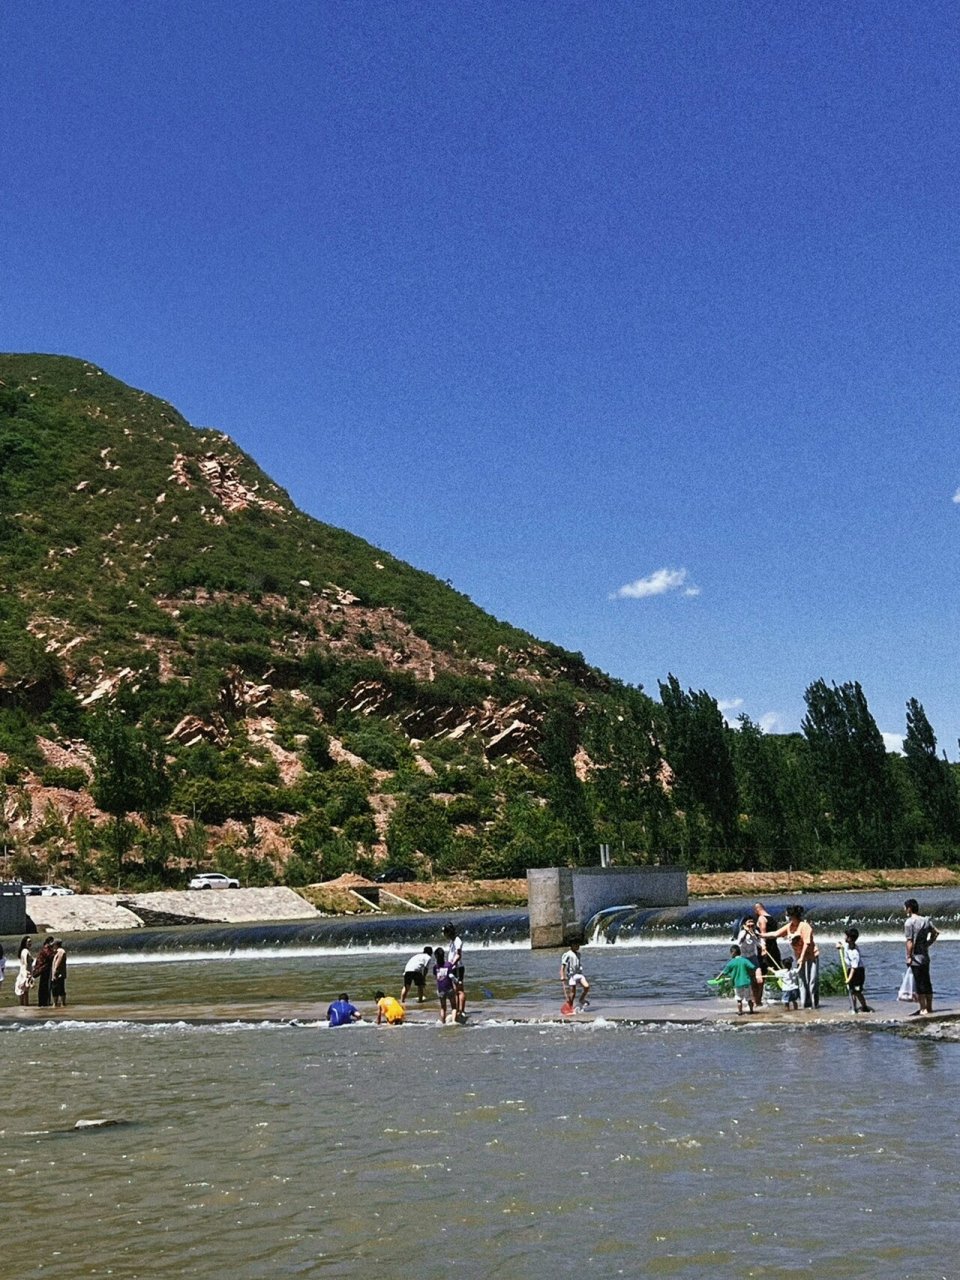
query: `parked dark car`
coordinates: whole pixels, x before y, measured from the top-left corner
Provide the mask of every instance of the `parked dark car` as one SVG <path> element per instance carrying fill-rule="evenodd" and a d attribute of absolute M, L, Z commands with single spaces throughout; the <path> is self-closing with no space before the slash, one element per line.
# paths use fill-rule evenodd
<path fill-rule="evenodd" d="M 414 870 L 406 866 L 390 866 L 374 877 L 376 883 L 388 883 L 411 882 L 416 881 L 417 876 Z"/>

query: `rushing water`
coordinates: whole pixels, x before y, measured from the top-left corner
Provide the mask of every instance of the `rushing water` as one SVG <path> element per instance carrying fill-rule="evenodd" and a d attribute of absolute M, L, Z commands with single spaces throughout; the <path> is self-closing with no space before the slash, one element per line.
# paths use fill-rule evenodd
<path fill-rule="evenodd" d="M 229 1277 L 234 1280 L 356 1276 L 365 1280 L 603 1276 L 936 1278 L 957 1276 L 959 1042 L 950 1038 L 908 1039 L 862 1026 L 656 1028 L 603 1022 L 604 1000 L 702 999 L 726 948 L 689 937 L 584 949 L 585 968 L 594 983 L 596 1018 L 579 1026 L 491 1022 L 483 1004 L 542 997 L 545 1011 L 558 1003 L 558 956 L 504 943 L 469 953 L 472 1026 L 340 1029 L 254 1024 L 144 1026 L 123 1021 L 125 1007 L 171 1008 L 200 997 L 224 1012 L 235 1002 L 327 999 L 344 988 L 364 1007 L 376 985 L 396 989 L 408 945 L 371 950 L 266 946 L 232 952 L 74 954 L 70 1000 L 117 1008 L 111 1024 L 39 1023 L 1 1035 L 8 1087 L 0 1135 L 7 1231 L 0 1268 L 3 1280 L 28 1277 Z M 902 943 L 894 928 L 865 935 L 869 991 L 892 995 L 902 970 Z M 939 1006 L 959 1005 L 960 947 L 949 929 L 933 953 Z M 93 1117 L 122 1121 L 113 1127 L 74 1129 Z M 13 999 L 9 976 L 1 999 Z"/>

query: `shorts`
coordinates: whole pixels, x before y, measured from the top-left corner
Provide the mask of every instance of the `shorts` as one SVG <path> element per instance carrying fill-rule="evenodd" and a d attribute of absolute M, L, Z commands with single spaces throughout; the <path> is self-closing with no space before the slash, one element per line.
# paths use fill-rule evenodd
<path fill-rule="evenodd" d="M 752 995 L 753 989 L 751 985 L 744 986 L 734 986 L 734 994 L 738 1000 L 752 1000 Z"/>
<path fill-rule="evenodd" d="M 917 963 L 916 958 L 910 967 L 914 980 L 916 995 L 921 996 L 932 996 L 933 991 L 928 957 L 921 963 Z"/>
<path fill-rule="evenodd" d="M 464 966 L 461 964 L 450 971 L 455 984 L 462 986 L 464 981 Z"/>
<path fill-rule="evenodd" d="M 865 967 L 859 966 L 850 971 L 847 984 L 850 990 L 856 992 L 862 992 L 865 980 Z"/>
<path fill-rule="evenodd" d="M 798 1003 L 800 994 L 799 988 L 793 987 L 783 989 L 781 1000 L 783 1004 Z"/>
<path fill-rule="evenodd" d="M 405 972 L 403 976 L 403 985 L 408 988 L 414 985 L 422 992 L 425 985 L 425 973 L 421 970 L 411 970 Z"/>
<path fill-rule="evenodd" d="M 585 975 L 579 972 L 572 975 L 566 979 L 566 985 L 572 988 L 580 986 L 586 987 L 588 985 Z"/>

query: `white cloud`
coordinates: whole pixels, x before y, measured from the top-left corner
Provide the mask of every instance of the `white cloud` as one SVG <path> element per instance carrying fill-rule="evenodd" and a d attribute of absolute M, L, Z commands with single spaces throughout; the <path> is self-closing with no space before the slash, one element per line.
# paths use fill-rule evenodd
<path fill-rule="evenodd" d="M 743 705 L 743 698 L 734 698 L 732 699 L 718 699 L 717 704 L 718 708 L 723 716 L 725 721 L 729 726 L 733 726 L 733 719 L 727 712 L 737 712 Z"/>
<path fill-rule="evenodd" d="M 785 731 L 784 726 L 784 719 L 780 712 L 770 711 L 760 716 L 758 723 L 762 732 L 766 734 L 781 733 Z"/>
<path fill-rule="evenodd" d="M 898 754 L 903 754 L 903 749 L 904 735 L 896 733 L 882 732 L 881 734 L 886 750 Z"/>
<path fill-rule="evenodd" d="M 667 593 L 685 587 L 684 596 L 698 596 L 701 589 L 693 584 L 687 585 L 688 572 L 686 568 L 672 569 L 664 567 L 653 572 L 646 577 L 624 585 L 611 594 L 610 599 L 621 598 L 642 599 Z"/>
<path fill-rule="evenodd" d="M 953 503 L 960 504 L 960 487 L 955 492 L 952 499 Z"/>

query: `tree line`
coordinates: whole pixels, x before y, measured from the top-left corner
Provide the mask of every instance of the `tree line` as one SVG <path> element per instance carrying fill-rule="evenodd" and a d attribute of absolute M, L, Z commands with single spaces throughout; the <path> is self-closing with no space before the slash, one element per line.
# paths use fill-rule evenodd
<path fill-rule="evenodd" d="M 571 755 L 557 751 L 547 760 L 554 811 L 580 842 L 605 840 L 636 861 L 675 859 L 697 871 L 876 868 L 954 861 L 960 835 L 960 798 L 956 770 L 939 750 L 936 735 L 919 700 L 908 700 L 902 756 L 888 753 L 859 682 L 831 683 L 817 679 L 805 692 L 806 711 L 799 734 L 768 735 L 745 714 L 734 729 L 727 724 L 715 699 L 705 691 L 685 690 L 673 675 L 659 685 L 659 704 L 636 689 L 619 705 L 606 707 L 584 725 L 584 740 L 594 762 L 593 775 L 580 779 L 570 770 Z M 570 705 L 553 711 L 550 740 L 558 739 L 558 726 L 571 725 Z"/>
<path fill-rule="evenodd" d="M 40 768 L 33 725 L 18 712 L 0 710 L 7 748 L 15 748 L 46 785 L 88 790 L 109 823 L 63 822 L 52 809 L 26 846 L 8 821 L 21 799 L 23 765 L 8 765 L 0 791 L 4 846 L 25 880 L 52 872 L 89 884 L 181 884 L 185 869 L 215 866 L 252 883 L 308 884 L 353 870 L 372 875 L 386 863 L 417 875 L 520 876 L 531 866 L 597 863 L 599 843 L 609 843 L 616 862 L 676 862 L 698 871 L 877 868 L 954 862 L 960 836 L 957 768 L 946 761 L 921 703 L 909 700 L 902 756 L 888 753 L 859 683 L 809 685 L 800 733 L 768 735 L 745 714 L 732 728 L 709 693 L 686 688 L 672 675 L 659 685 L 659 702 L 637 687 L 617 686 L 586 701 L 569 689 L 549 694 L 543 705 L 539 766 L 514 760 L 486 761 L 480 740 L 428 740 L 413 747 L 394 717 L 339 717 L 335 732 L 363 765 L 338 764 L 330 754 L 330 731 L 300 707 L 283 740 L 298 749 L 305 770 L 295 783 L 285 786 L 269 753 L 235 733 L 228 745 L 179 747 L 167 740 L 168 727 L 129 694 L 93 714 L 81 712 L 71 694 L 58 694 L 51 708 L 61 731 L 86 738 L 93 757 L 92 779 L 81 769 Z M 284 820 L 292 854 L 280 862 L 263 854 L 255 822 L 261 815 Z"/>

